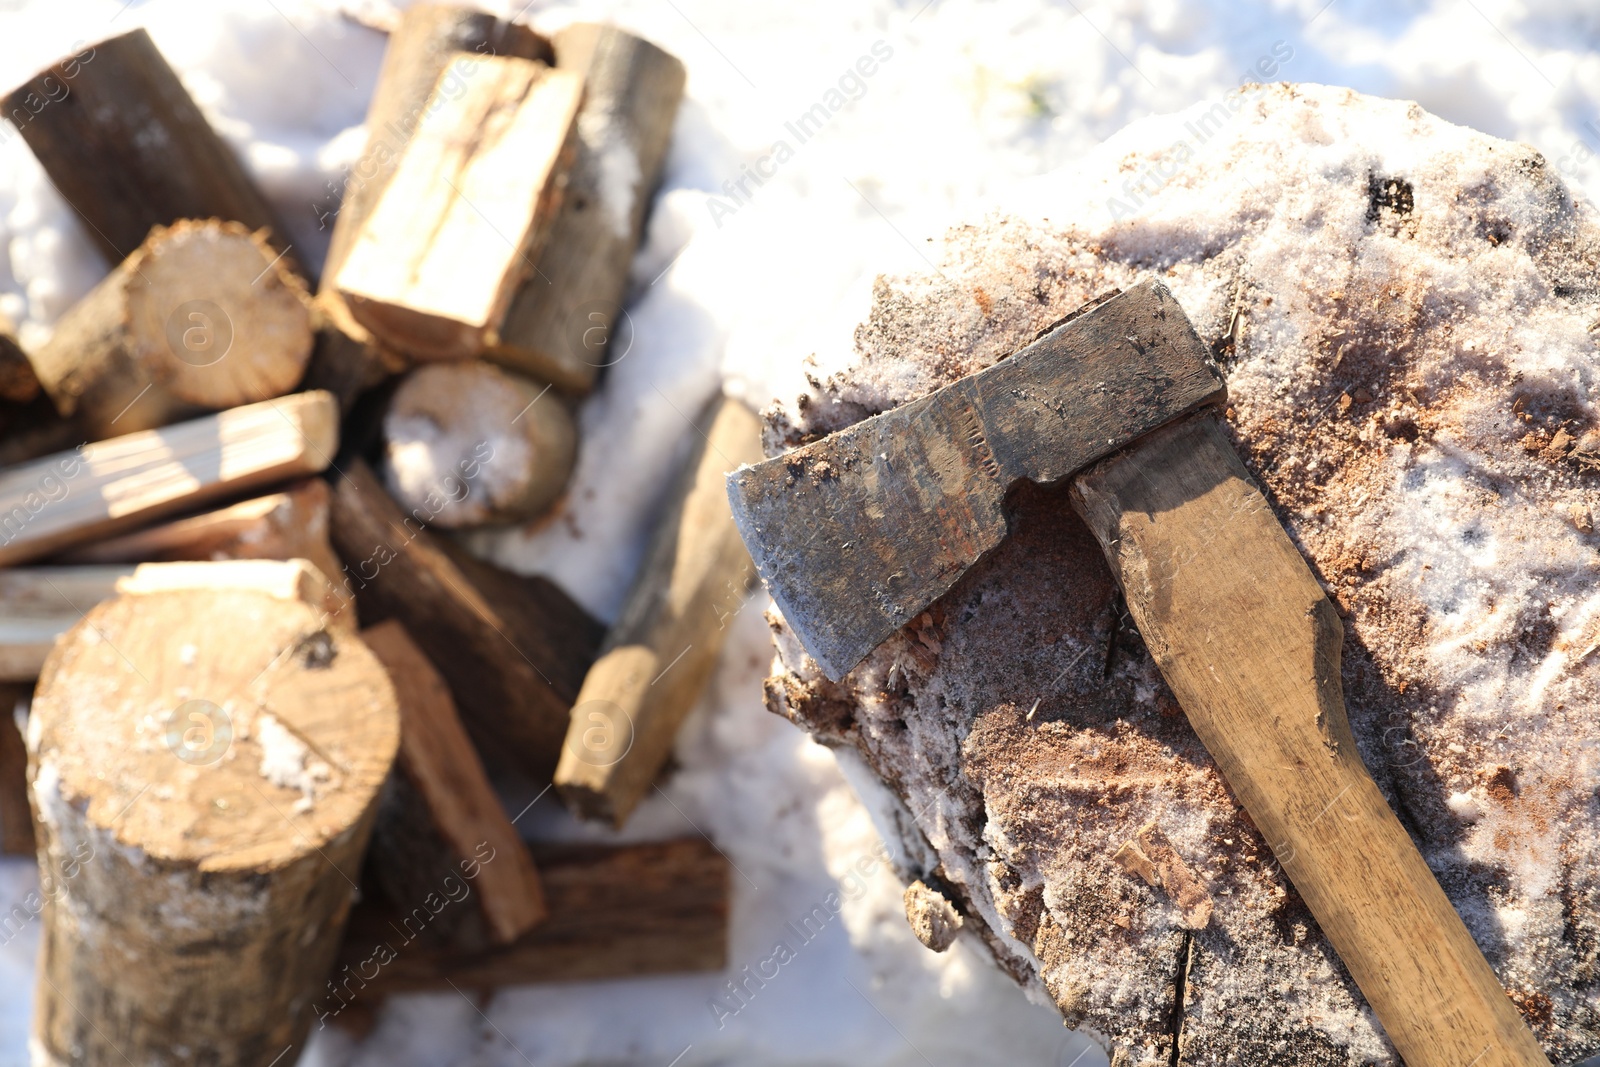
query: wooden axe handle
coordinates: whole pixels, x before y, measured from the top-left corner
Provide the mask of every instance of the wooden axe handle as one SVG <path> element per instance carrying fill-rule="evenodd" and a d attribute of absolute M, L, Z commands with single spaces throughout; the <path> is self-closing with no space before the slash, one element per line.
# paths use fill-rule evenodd
<path fill-rule="evenodd" d="M 1169 425 L 1076 478 L 1072 501 L 1105 550 L 1141 634 L 1190 721 L 1340 956 L 1409 1067 L 1548 1067 L 1548 1061 L 1412 842 L 1364 767 L 1348 726 L 1340 682 L 1342 622 L 1212 415 Z"/>

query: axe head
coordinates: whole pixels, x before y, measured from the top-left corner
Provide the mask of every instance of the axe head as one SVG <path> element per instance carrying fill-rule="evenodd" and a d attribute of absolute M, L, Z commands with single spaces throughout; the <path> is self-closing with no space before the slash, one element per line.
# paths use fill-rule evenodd
<path fill-rule="evenodd" d="M 795 633 L 829 678 L 837 680 L 954 585 L 965 571 L 1003 541 L 1009 529 L 1004 496 L 1016 480 L 1053 485 L 1163 424 L 1225 397 L 1225 387 L 1206 347 L 1165 285 L 1149 280 L 1078 313 L 1006 359 L 920 398 L 780 456 L 730 473 L 727 483 L 735 521 L 763 580 Z"/>

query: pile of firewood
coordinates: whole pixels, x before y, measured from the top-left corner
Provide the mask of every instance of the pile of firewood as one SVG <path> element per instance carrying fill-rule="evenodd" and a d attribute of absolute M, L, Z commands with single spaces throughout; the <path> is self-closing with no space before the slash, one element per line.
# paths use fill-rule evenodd
<path fill-rule="evenodd" d="M 716 660 L 728 614 L 754 580 L 721 487 L 729 466 L 759 458 L 755 416 L 721 397 L 708 407 L 623 611 L 609 632 L 549 580 L 509 573 L 462 551 L 449 530 L 542 519 L 559 507 L 580 443 L 572 409 L 597 386 L 684 85 L 683 65 L 649 43 L 612 27 L 575 25 L 548 39 L 523 26 L 459 8 L 420 6 L 395 25 L 368 117 L 368 145 L 344 184 L 319 282 L 256 187 L 142 30 L 105 40 L 66 58 L 9 95 L 5 110 L 113 268 L 34 351 L 0 336 L 0 682 L 18 728 L 0 727 L 0 826 L 6 851 L 38 851 L 41 891 L 22 909 L 42 925 L 34 1049 L 54 1063 L 161 1062 L 269 1064 L 303 1043 L 311 1024 L 364 1016 L 385 992 L 594 978 L 724 966 L 728 891 L 726 860 L 701 838 L 627 847 L 528 848 L 490 779 L 547 785 L 581 816 L 621 823 L 655 781 Z"/>

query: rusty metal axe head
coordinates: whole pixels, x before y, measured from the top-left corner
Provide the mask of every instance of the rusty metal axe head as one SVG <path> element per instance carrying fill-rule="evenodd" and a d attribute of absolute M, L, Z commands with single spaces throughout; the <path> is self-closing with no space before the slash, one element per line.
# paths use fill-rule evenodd
<path fill-rule="evenodd" d="M 1181 308 L 1165 286 L 1150 280 L 1117 295 L 1059 325 L 1010 357 L 928 395 L 775 458 L 733 471 L 727 484 L 735 520 L 762 578 L 801 642 L 829 677 L 836 680 L 953 586 L 966 570 L 1003 541 L 1009 529 L 1004 496 L 1017 480 L 1054 485 L 1163 424 L 1225 397 L 1225 384 Z"/>

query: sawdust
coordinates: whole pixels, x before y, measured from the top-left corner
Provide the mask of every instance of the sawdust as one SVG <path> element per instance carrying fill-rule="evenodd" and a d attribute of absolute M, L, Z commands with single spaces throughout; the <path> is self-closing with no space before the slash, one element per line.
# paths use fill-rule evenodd
<path fill-rule="evenodd" d="M 936 275 L 878 280 L 871 315 L 855 330 L 855 365 L 766 411 L 769 454 L 900 404 L 1004 357 L 1083 302 L 1154 272 L 1172 288 L 1229 376 L 1228 425 L 1244 458 L 1346 620 L 1343 683 L 1359 751 L 1553 1061 L 1600 1051 L 1600 842 L 1596 788 L 1600 719 L 1600 556 L 1591 518 L 1600 486 L 1598 222 L 1532 150 L 1448 125 L 1414 106 L 1310 85 L 1264 90 L 1178 175 L 1128 216 L 1096 206 L 1123 197 L 1124 175 L 1178 140 L 1183 115 L 1136 123 L 1040 194 L 1050 208 L 955 228 L 945 238 Z M 901 873 L 935 880 L 1006 971 L 1135 1064 L 1388 1063 L 1393 1055 L 1364 1002 L 1167 692 L 1122 607 L 1100 552 L 1059 493 L 1023 486 L 1012 493 L 1013 536 L 839 685 L 826 682 L 773 612 L 780 657 L 767 702 L 829 744 L 854 747 L 913 813 L 929 868 Z M 1153 820 L 1213 908 L 1209 923 L 1113 860 Z"/>

